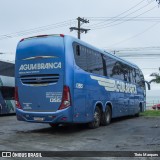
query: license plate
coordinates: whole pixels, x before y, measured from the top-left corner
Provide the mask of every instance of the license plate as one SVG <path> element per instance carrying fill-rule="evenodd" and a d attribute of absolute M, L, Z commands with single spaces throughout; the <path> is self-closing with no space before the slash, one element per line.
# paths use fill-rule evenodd
<path fill-rule="evenodd" d="M 34 120 L 37 121 L 44 121 L 44 117 L 34 117 Z"/>

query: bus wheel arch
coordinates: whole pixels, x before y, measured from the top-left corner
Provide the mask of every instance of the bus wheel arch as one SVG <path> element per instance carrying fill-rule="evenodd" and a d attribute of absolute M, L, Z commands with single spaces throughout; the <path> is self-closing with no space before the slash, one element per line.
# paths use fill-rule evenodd
<path fill-rule="evenodd" d="M 142 112 L 143 112 L 143 106 L 141 101 L 139 104 L 139 111 Z"/>
<path fill-rule="evenodd" d="M 106 110 L 102 113 L 101 120 L 101 125 L 105 126 L 110 124 L 111 123 L 112 115 L 112 107 L 111 103 L 107 103 L 105 109 Z"/>

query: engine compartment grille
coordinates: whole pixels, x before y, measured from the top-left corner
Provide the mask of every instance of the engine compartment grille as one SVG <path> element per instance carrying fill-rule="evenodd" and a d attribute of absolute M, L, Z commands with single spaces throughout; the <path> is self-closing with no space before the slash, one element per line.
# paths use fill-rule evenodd
<path fill-rule="evenodd" d="M 56 84 L 58 82 L 59 78 L 59 74 L 40 74 L 38 75 L 29 75 L 21 76 L 20 78 L 22 83 L 28 85 L 41 85 Z"/>

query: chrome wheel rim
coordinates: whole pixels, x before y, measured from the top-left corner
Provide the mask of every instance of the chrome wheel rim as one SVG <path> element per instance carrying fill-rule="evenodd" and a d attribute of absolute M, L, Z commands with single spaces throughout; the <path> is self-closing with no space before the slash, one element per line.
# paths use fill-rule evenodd
<path fill-rule="evenodd" d="M 106 114 L 106 120 L 108 124 L 110 121 L 110 112 L 108 110 Z"/>
<path fill-rule="evenodd" d="M 94 116 L 94 122 L 97 127 L 100 123 L 100 115 L 96 109 Z"/>

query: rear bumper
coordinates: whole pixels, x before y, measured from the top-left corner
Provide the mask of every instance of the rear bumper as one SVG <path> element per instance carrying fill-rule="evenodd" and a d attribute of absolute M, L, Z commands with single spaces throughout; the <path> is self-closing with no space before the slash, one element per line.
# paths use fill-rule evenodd
<path fill-rule="evenodd" d="M 16 112 L 17 120 L 22 121 L 32 122 L 37 123 L 72 123 L 73 121 L 72 112 L 71 108 L 72 108 L 71 106 L 67 108 L 62 110 L 58 110 L 55 112 L 34 112 L 24 111 L 20 109 L 17 109 L 16 107 Z"/>

